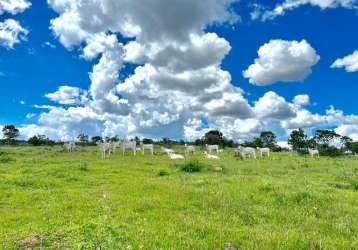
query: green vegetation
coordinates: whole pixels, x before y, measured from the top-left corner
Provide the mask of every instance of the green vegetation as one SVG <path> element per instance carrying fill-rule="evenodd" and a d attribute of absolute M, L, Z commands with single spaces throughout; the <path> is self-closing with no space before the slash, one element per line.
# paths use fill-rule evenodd
<path fill-rule="evenodd" d="M 190 173 L 201 172 L 205 167 L 205 165 L 196 159 L 194 160 L 190 160 L 179 165 L 179 167 L 180 171 Z"/>
<path fill-rule="evenodd" d="M 33 244 L 42 249 L 223 249 L 229 245 L 247 249 L 358 249 L 358 157 L 322 158 L 314 159 L 304 156 L 293 156 L 289 153 L 273 153 L 271 159 L 243 160 L 234 157 L 230 148 L 220 154 L 221 160 L 216 162 L 205 160 L 201 151 L 186 161 L 171 161 L 166 155 L 158 154 L 154 156 L 137 154 L 137 156 L 116 154 L 109 159 L 103 160 L 97 147 L 80 147 L 72 154 L 65 153 L 61 147 L 5 147 L 1 150 L 0 159 L 0 249 L 12 249 Z M 201 171 L 192 174 L 178 171 L 178 167 L 190 162 L 202 166 Z M 182 152 L 183 148 L 178 148 L 177 152 Z"/>

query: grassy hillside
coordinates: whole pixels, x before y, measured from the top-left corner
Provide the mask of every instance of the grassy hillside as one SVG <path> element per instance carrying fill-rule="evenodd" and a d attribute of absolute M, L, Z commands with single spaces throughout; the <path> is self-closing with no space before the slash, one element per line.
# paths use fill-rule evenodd
<path fill-rule="evenodd" d="M 119 153 L 106 160 L 101 159 L 99 151 L 95 147 L 81 148 L 72 154 L 65 153 L 61 148 L 25 148 L 0 148 L 0 249 L 11 249 L 26 244 L 19 241 L 38 235 L 41 239 L 40 247 L 46 248 L 121 249 L 223 249 L 230 244 L 243 249 L 358 249 L 358 158 L 327 158 L 313 159 L 282 153 L 273 154 L 272 159 L 246 160 L 236 159 L 230 150 L 221 153 L 221 160 L 217 162 L 204 160 L 202 153 L 195 156 L 204 167 L 200 173 L 186 173 L 179 170 L 184 161 L 172 162 L 167 156 L 160 154 L 153 156 L 140 154 L 135 157 L 129 154 L 124 157 Z"/>

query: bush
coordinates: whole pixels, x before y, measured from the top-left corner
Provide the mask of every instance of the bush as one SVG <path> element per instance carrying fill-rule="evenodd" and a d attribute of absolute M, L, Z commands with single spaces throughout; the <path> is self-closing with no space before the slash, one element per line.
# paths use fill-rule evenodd
<path fill-rule="evenodd" d="M 88 166 L 86 163 L 84 163 L 79 166 L 79 170 L 85 172 L 89 171 Z"/>
<path fill-rule="evenodd" d="M 160 170 L 158 173 L 158 176 L 166 176 L 170 174 L 168 172 L 164 170 Z"/>
<path fill-rule="evenodd" d="M 2 152 L 0 152 L 0 163 L 7 163 L 13 161 L 13 159 L 9 157 L 6 153 Z"/>
<path fill-rule="evenodd" d="M 179 167 L 180 171 L 185 172 L 192 173 L 196 172 L 200 172 L 205 168 L 204 164 L 200 162 L 197 160 L 192 160 L 187 162 L 186 162 L 180 165 Z"/>
<path fill-rule="evenodd" d="M 326 145 L 323 145 L 319 147 L 319 149 L 320 155 L 324 156 L 335 157 L 340 156 L 342 155 L 342 151 L 339 149 L 335 147 Z"/>

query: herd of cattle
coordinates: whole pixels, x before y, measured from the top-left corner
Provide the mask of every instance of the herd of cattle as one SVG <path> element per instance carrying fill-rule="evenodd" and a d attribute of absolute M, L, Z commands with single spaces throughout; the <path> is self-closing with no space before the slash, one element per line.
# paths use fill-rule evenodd
<path fill-rule="evenodd" d="M 126 141 L 108 142 L 104 142 L 98 141 L 97 144 L 102 154 L 103 159 L 110 156 L 110 155 L 115 153 L 117 149 L 121 149 L 123 156 L 127 150 L 131 151 L 135 156 L 138 150 L 144 155 L 147 150 L 154 156 L 154 144 L 145 144 L 141 141 L 138 148 L 136 141 Z M 270 148 L 258 148 L 246 147 L 238 146 L 235 150 L 235 155 L 245 158 L 257 159 L 257 152 L 261 157 L 270 156 Z M 189 155 L 194 155 L 197 151 L 195 146 L 185 144 L 185 148 L 184 155 L 176 153 L 173 149 L 161 147 L 162 152 L 166 154 L 169 158 L 173 160 L 182 159 Z M 219 153 L 223 150 L 219 148 L 219 145 L 205 145 L 205 149 L 204 154 L 207 159 L 214 160 L 220 160 Z M 67 152 L 73 152 L 76 146 L 75 142 L 70 142 L 63 144 Z M 309 149 L 309 153 L 311 157 L 318 156 L 319 158 L 319 150 Z"/>

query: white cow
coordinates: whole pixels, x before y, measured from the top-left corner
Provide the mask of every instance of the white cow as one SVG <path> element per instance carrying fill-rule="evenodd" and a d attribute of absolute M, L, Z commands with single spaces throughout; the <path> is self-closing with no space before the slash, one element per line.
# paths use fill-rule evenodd
<path fill-rule="evenodd" d="M 269 157 L 270 155 L 270 148 L 261 148 L 257 147 L 257 149 L 259 152 L 261 157 L 263 157 L 265 155 Z"/>
<path fill-rule="evenodd" d="M 312 158 L 316 155 L 319 159 L 319 151 L 316 149 L 308 149 L 310 155 Z"/>
<path fill-rule="evenodd" d="M 161 147 L 162 151 L 166 154 L 169 155 L 170 154 L 174 154 L 174 150 L 172 149 L 167 148 L 163 147 Z"/>
<path fill-rule="evenodd" d="M 246 158 L 247 157 L 256 159 L 256 152 L 254 148 L 250 147 L 245 147 L 239 146 L 235 151 L 236 154 L 240 154 L 243 158 Z"/>
<path fill-rule="evenodd" d="M 214 160 L 220 160 L 220 157 L 216 155 L 208 154 L 208 152 L 206 151 L 204 151 L 205 156 L 207 159 Z"/>
<path fill-rule="evenodd" d="M 110 155 L 112 150 L 112 146 L 111 143 L 107 142 L 103 142 L 99 141 L 96 144 L 98 145 L 102 153 L 102 158 L 105 159 L 108 154 L 108 156 Z"/>
<path fill-rule="evenodd" d="M 120 146 L 120 142 L 118 141 L 112 141 L 111 143 L 110 141 L 111 147 L 111 153 L 115 153 L 117 148 Z"/>
<path fill-rule="evenodd" d="M 211 155 L 212 151 L 216 151 L 217 155 L 219 152 L 219 145 L 210 145 L 206 144 L 205 147 L 206 145 L 206 151 L 208 151 Z"/>
<path fill-rule="evenodd" d="M 184 159 L 184 156 L 179 154 L 171 153 L 168 154 L 168 155 L 171 160 L 179 160 Z"/>
<path fill-rule="evenodd" d="M 195 147 L 195 146 L 185 144 L 185 155 L 190 155 L 190 154 L 194 155 L 196 150 Z"/>
<path fill-rule="evenodd" d="M 145 152 L 145 150 L 150 150 L 152 155 L 154 155 L 154 145 L 152 144 L 143 144 L 143 142 L 140 142 L 140 146 L 143 156 Z"/>
<path fill-rule="evenodd" d="M 122 152 L 124 156 L 126 149 L 132 150 L 133 154 L 136 155 L 136 141 L 122 141 L 121 144 Z"/>
<path fill-rule="evenodd" d="M 73 152 L 74 148 L 75 150 L 75 143 L 71 141 L 71 142 L 66 143 L 65 142 L 64 147 L 67 151 L 68 152 L 70 153 Z"/>

